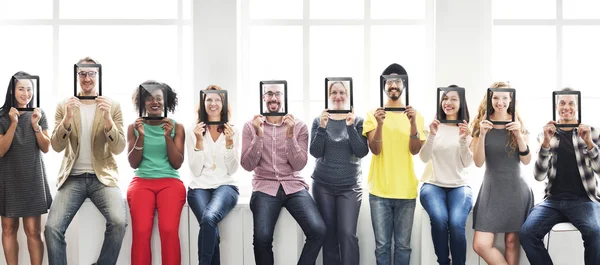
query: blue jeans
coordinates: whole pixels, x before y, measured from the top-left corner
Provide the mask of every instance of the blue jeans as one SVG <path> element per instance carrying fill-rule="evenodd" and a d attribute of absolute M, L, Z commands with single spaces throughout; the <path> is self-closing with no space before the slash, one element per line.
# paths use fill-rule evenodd
<path fill-rule="evenodd" d="M 466 221 L 472 206 L 472 191 L 469 186 L 465 186 L 454 188 L 446 188 L 437 186 L 432 184 L 424 183 L 421 188 L 420 195 L 420 202 L 430 217 L 431 231 L 434 248 L 437 258 L 437 262 L 441 265 L 450 265 L 449 253 L 452 252 L 452 265 L 464 265 L 466 261 Z M 450 249 L 448 244 L 450 242 Z"/>
<path fill-rule="evenodd" d="M 229 185 L 223 185 L 215 189 L 189 189 L 187 195 L 188 203 L 196 218 L 200 226 L 200 231 L 198 237 L 198 252 L 199 264 L 204 265 L 220 265 L 220 252 L 219 243 L 220 241 L 218 223 L 236 206 L 239 196 L 238 187 Z"/>
<path fill-rule="evenodd" d="M 362 199 L 362 191 L 359 185 L 341 190 L 330 187 L 314 182 L 312 194 L 326 225 L 326 235 L 323 246 L 323 265 L 358 265 L 360 260 L 357 232 L 357 225 Z"/>
<path fill-rule="evenodd" d="M 555 224 L 563 222 L 570 222 L 581 232 L 585 247 L 584 258 L 586 265 L 600 265 L 600 203 L 592 201 L 585 197 L 570 197 L 563 196 L 559 197 L 551 197 L 546 199 L 532 209 L 526 221 L 523 225 L 520 232 L 520 241 L 529 261 L 533 265 L 549 265 L 553 264 L 548 252 L 544 246 L 542 239 L 552 228 Z"/>
<path fill-rule="evenodd" d="M 388 265 L 392 264 L 391 247 L 392 235 L 394 242 L 394 265 L 409 265 L 410 261 L 411 249 L 410 244 L 416 203 L 416 199 L 392 199 L 384 198 L 369 194 L 369 199 L 371 214 L 372 224 L 374 232 L 376 247 L 375 252 L 377 265 Z"/>
<path fill-rule="evenodd" d="M 322 246 L 326 231 L 326 227 L 314 201 L 306 189 L 292 194 L 285 194 L 282 187 L 280 185 L 277 195 L 273 196 L 257 191 L 253 191 L 250 201 L 250 208 L 253 213 L 254 230 L 254 234 L 253 238 L 255 261 L 257 265 L 274 265 L 274 259 L 272 249 L 273 236 L 276 223 L 282 207 L 286 208 L 302 229 L 306 237 L 306 241 L 299 259 L 297 265 L 314 265 Z"/>
<path fill-rule="evenodd" d="M 108 187 L 101 183 L 94 174 L 85 174 L 85 176 L 69 176 L 57 193 L 48 215 L 44 233 L 48 252 L 48 260 L 50 265 L 62 265 L 67 264 L 65 233 L 69 225 L 86 198 L 89 198 L 106 219 L 106 228 L 104 236 L 104 240 L 99 257 L 96 264 L 101 265 L 109 265 L 116 264 L 127 225 L 125 204 L 120 191 L 118 187 Z"/>

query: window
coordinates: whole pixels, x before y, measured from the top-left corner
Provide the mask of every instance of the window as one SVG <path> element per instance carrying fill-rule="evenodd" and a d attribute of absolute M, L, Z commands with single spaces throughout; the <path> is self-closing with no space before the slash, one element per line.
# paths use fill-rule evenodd
<path fill-rule="evenodd" d="M 348 76 L 353 78 L 354 104 L 357 115 L 364 118 L 367 112 L 379 106 L 379 75 L 391 62 L 397 62 L 406 68 L 411 79 L 411 87 L 433 87 L 433 0 L 403 0 L 399 1 L 381 0 L 352 0 L 348 1 L 332 0 L 297 0 L 281 2 L 272 0 L 251 0 L 241 2 L 240 54 L 241 74 L 239 82 L 244 89 L 240 89 L 235 96 L 239 98 L 236 107 L 247 111 L 235 111 L 237 124 L 244 124 L 259 110 L 257 89 L 260 80 L 283 79 L 288 81 L 290 113 L 307 124 L 309 131 L 313 120 L 324 108 L 324 77 Z M 240 170 L 239 175 L 241 196 L 249 196 L 251 189 L 251 173 Z M 316 159 L 309 155 L 308 163 L 301 173 L 309 183 Z M 427 101 L 415 92 L 410 99 L 415 105 L 428 106 Z M 370 159 L 370 154 L 363 159 L 363 177 L 367 178 Z M 414 168 L 417 175 L 421 174 L 423 166 L 418 162 Z M 424 116 L 435 111 L 436 110 L 421 110 Z"/>
<path fill-rule="evenodd" d="M 40 76 L 41 84 L 42 106 L 48 117 L 51 132 L 54 126 L 54 115 L 57 102 L 65 99 L 72 95 L 73 65 L 81 58 L 89 56 L 99 61 L 103 66 L 103 94 L 118 101 L 121 106 L 125 128 L 138 117 L 131 101 L 131 96 L 139 84 L 150 79 L 168 83 L 178 94 L 180 99 L 176 113 L 171 116 L 187 128 L 195 118 L 195 107 L 193 101 L 184 99 L 194 96 L 192 84 L 192 57 L 191 0 L 168 1 L 164 0 L 129 0 L 125 1 L 109 0 L 100 2 L 89 0 L 28 0 L 24 1 L 0 1 L 0 36 L 11 36 L 0 51 L 0 57 L 11 63 L 0 65 L 0 76 L 8 83 L 10 76 L 21 69 Z M 127 151 L 116 157 L 120 175 L 119 187 L 125 192 L 134 173 L 127 160 Z M 45 157 L 49 181 L 54 193 L 58 172 L 63 155 L 50 151 Z M 184 182 L 188 184 L 189 168 L 185 164 L 179 171 Z M 27 12 L 14 12 L 20 9 Z M 32 6 L 37 8 L 25 9 Z"/>
<path fill-rule="evenodd" d="M 543 0 L 515 1 L 494 0 L 493 53 L 493 75 L 495 80 L 509 80 L 517 90 L 517 97 L 521 102 L 521 110 L 524 104 L 531 105 L 530 100 L 546 100 L 550 102 L 542 115 L 532 109 L 524 108 L 522 114 L 528 123 L 528 128 L 535 135 L 540 132 L 545 122 L 551 119 L 551 92 L 568 86 L 581 91 L 584 99 L 583 108 L 588 109 L 585 104 L 600 101 L 600 93 L 595 87 L 596 82 L 594 70 L 600 57 L 593 52 L 600 43 L 600 38 L 595 33 L 600 32 L 600 21 L 597 14 L 593 12 L 599 5 L 597 1 L 585 0 L 566 1 L 562 0 L 549 1 Z M 592 125 L 598 125 L 598 120 L 591 112 L 582 112 L 582 122 Z"/>
<path fill-rule="evenodd" d="M 542 130 L 543 125 L 552 118 L 552 91 L 559 90 L 565 87 L 571 87 L 582 92 L 582 122 L 594 126 L 600 126 L 600 121 L 595 114 L 594 106 L 600 105 L 600 93 L 596 88 L 596 74 L 594 70 L 600 57 L 595 52 L 600 42 L 598 35 L 600 31 L 600 18 L 596 11 L 600 5 L 596 0 L 529 0 L 525 1 L 509 0 L 493 0 L 493 57 L 492 74 L 495 80 L 509 80 L 516 89 L 522 116 L 530 133 L 530 144 L 532 151 L 538 148 L 536 137 Z M 544 194 L 540 189 L 536 196 Z"/>

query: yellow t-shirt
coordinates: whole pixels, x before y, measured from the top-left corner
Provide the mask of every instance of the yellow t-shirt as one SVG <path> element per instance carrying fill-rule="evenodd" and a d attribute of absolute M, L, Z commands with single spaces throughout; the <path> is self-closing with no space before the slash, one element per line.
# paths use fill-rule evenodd
<path fill-rule="evenodd" d="M 410 122 L 405 113 L 387 111 L 382 130 L 382 150 L 380 154 L 372 156 L 368 180 L 370 193 L 379 197 L 397 199 L 415 199 L 417 196 L 417 191 L 418 181 L 415 174 L 413 164 L 413 156 L 410 152 L 409 148 L 410 134 Z M 377 121 L 374 116 L 374 111 L 370 111 L 367 115 L 363 127 L 363 135 L 367 136 L 367 133 L 376 129 L 377 125 Z M 424 119 L 417 111 L 417 131 L 419 132 L 421 142 L 426 140 L 423 130 Z"/>

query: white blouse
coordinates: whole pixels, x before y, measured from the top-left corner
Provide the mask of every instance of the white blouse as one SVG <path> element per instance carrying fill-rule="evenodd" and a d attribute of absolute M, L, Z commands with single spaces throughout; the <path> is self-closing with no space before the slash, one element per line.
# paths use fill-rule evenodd
<path fill-rule="evenodd" d="M 222 185 L 231 185 L 238 186 L 237 181 L 233 178 L 233 174 L 237 171 L 239 164 L 239 158 L 237 152 L 239 141 L 238 132 L 234 127 L 234 145 L 232 149 L 226 149 L 226 143 L 225 134 L 221 133 L 216 141 L 213 140 L 210 134 L 207 130 L 203 138 L 203 151 L 198 151 L 194 150 L 196 143 L 196 137 L 193 131 L 196 126 L 196 122 L 192 126 L 188 127 L 188 131 L 186 134 L 186 144 L 188 156 L 188 162 L 192 175 L 191 180 L 189 184 L 189 188 L 194 189 L 215 189 Z"/>

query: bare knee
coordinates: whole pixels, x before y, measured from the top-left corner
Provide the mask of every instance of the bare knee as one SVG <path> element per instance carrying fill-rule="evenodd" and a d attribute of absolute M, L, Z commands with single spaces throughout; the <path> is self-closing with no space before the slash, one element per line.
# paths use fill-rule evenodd
<path fill-rule="evenodd" d="M 2 235 L 5 236 L 10 236 L 8 237 L 16 236 L 18 231 L 19 225 L 19 219 L 17 218 L 4 218 L 3 216 L 2 221 Z"/>
<path fill-rule="evenodd" d="M 29 240 L 34 239 L 40 239 L 41 241 L 41 217 L 39 216 L 35 216 L 33 217 L 27 217 L 23 218 L 24 230 L 26 235 Z"/>
<path fill-rule="evenodd" d="M 474 240 L 473 245 L 473 250 L 480 256 L 488 251 L 493 247 L 492 242 L 487 242 L 483 240 Z"/>
<path fill-rule="evenodd" d="M 506 249 L 518 249 L 520 246 L 518 233 L 509 233 L 505 235 L 505 243 Z"/>
<path fill-rule="evenodd" d="M 41 239 L 41 228 L 39 227 L 34 226 L 30 226 L 24 228 L 25 233 L 28 239 Z"/>

